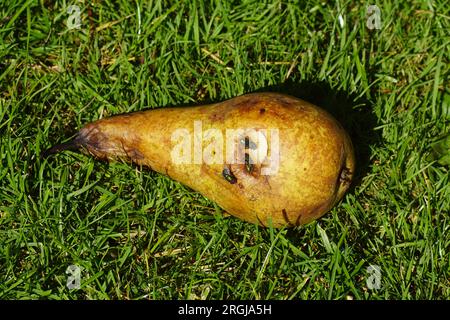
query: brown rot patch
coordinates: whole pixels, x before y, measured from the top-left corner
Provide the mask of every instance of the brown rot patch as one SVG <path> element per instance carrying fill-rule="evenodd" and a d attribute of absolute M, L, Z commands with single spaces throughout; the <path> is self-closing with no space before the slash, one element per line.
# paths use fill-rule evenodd
<path fill-rule="evenodd" d="M 105 134 L 102 133 L 97 127 L 88 125 L 84 128 L 80 130 L 79 134 L 77 135 L 76 140 L 79 145 L 84 147 L 88 149 L 93 149 L 97 151 L 102 151 L 100 150 L 105 149 L 104 145 L 108 140 Z"/>
<path fill-rule="evenodd" d="M 261 115 L 265 113 L 266 109 L 265 111 L 265 108 L 261 108 L 259 111 L 259 112 Z"/>
<path fill-rule="evenodd" d="M 86 153 L 88 153 L 100 159 L 108 159 L 118 155 L 113 153 L 117 149 L 116 145 L 116 141 L 107 136 L 102 132 L 94 125 L 87 125 L 86 127 L 82 128 L 75 139 L 76 142 L 80 149 Z"/>

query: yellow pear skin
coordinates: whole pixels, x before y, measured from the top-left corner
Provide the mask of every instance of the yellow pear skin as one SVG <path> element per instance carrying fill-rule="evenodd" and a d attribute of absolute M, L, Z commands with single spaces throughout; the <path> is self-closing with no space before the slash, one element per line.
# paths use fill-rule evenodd
<path fill-rule="evenodd" d="M 252 93 L 233 98 L 219 103 L 192 107 L 162 108 L 109 117 L 88 124 L 80 130 L 73 141 L 56 146 L 46 151 L 47 155 L 67 149 L 79 149 L 100 159 L 125 159 L 150 168 L 190 187 L 216 203 L 228 213 L 243 220 L 263 226 L 280 227 L 302 225 L 321 217 L 341 199 L 350 186 L 355 168 L 354 150 L 350 138 L 338 121 L 321 108 L 295 97 L 276 93 Z"/>

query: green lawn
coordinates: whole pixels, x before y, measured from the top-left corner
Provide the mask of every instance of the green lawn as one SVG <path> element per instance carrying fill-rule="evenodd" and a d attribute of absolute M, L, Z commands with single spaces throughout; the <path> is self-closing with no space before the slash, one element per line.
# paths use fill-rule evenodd
<path fill-rule="evenodd" d="M 433 141 L 450 131 L 450 7 L 446 0 L 382 1 L 247 1 L 241 2 L 215 1 L 108 1 L 42 1 L 5 0 L 0 7 L 0 299 L 436 299 L 450 299 L 450 178 L 448 165 L 429 156 Z M 328 109 L 348 128 L 357 150 L 358 170 L 354 186 L 339 205 L 317 222 L 293 229 L 265 229 L 222 214 L 221 209 L 203 196 L 160 174 L 124 163 L 105 163 L 71 151 L 43 161 L 38 157 L 43 150 L 70 137 L 86 123 L 106 116 L 149 108 L 219 101 L 249 92 L 266 90 L 290 93 Z M 81 268 L 81 288 L 68 289 L 66 269 L 72 264 Z M 367 12 L 367 4 L 375 4 L 380 8 L 381 29 L 369 29 L 365 22 L 374 16 Z M 80 27 L 71 29 L 77 12 L 67 13 L 68 6 L 77 4 L 81 11 Z M 380 277 L 370 269 L 370 265 L 380 267 Z"/>

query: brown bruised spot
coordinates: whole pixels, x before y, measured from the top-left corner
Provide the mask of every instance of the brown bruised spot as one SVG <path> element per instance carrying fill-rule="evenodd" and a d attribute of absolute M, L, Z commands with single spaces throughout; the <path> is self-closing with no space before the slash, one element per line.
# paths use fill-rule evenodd
<path fill-rule="evenodd" d="M 290 122 L 293 120 L 291 114 L 284 108 L 279 108 L 275 107 L 270 110 L 270 114 L 279 119 L 283 121 Z"/>
<path fill-rule="evenodd" d="M 259 98 L 251 97 L 250 97 L 240 101 L 233 105 L 234 108 L 239 108 L 241 112 L 245 112 L 243 113 L 250 111 L 254 106 L 258 105 L 261 101 Z"/>
<path fill-rule="evenodd" d="M 171 140 L 168 135 L 166 136 L 165 136 L 162 138 L 163 142 L 163 144 L 167 146 L 171 146 L 172 141 Z"/>
<path fill-rule="evenodd" d="M 237 102 L 231 101 L 233 102 L 227 101 L 223 102 L 220 108 L 221 112 L 214 112 L 209 116 L 209 120 L 213 121 L 217 121 L 221 122 L 224 121 L 227 115 L 230 111 L 238 109 L 240 113 L 241 112 L 246 113 L 252 108 L 256 105 L 260 103 L 260 99 L 256 97 L 246 97 Z"/>
<path fill-rule="evenodd" d="M 238 187 L 241 189 L 245 188 L 244 187 L 242 183 L 238 183 Z"/>
<path fill-rule="evenodd" d="M 243 114 L 252 111 L 258 110 L 260 114 L 264 114 L 267 110 L 264 108 L 258 108 L 258 106 L 261 107 L 267 104 L 266 100 L 257 95 L 251 95 L 247 97 L 238 98 L 223 102 L 220 113 L 216 112 L 212 113 L 208 118 L 212 121 L 222 121 L 226 118 L 228 113 L 232 112 L 236 112 L 239 114 Z"/>
<path fill-rule="evenodd" d="M 119 130 L 114 131 L 102 126 L 106 121 L 99 120 L 99 121 L 89 124 L 80 130 L 75 140 L 77 145 L 86 152 L 100 159 L 106 160 L 115 159 L 128 159 L 134 162 L 138 163 L 145 159 L 144 154 L 139 150 L 140 140 L 136 135 L 129 135 L 126 139 L 124 133 Z M 119 120 L 123 122 L 123 118 L 110 118 L 115 121 Z"/>
<path fill-rule="evenodd" d="M 209 118 L 212 121 L 217 121 L 221 122 L 223 121 L 225 117 L 225 113 L 214 113 L 210 115 Z"/>
<path fill-rule="evenodd" d="M 292 105 L 297 103 L 296 101 L 288 97 L 282 96 L 277 96 L 275 99 L 281 104 L 286 107 L 288 107 Z"/>

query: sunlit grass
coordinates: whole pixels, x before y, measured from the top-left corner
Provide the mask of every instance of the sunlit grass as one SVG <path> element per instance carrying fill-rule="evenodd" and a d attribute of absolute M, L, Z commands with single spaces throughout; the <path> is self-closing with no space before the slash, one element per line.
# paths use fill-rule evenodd
<path fill-rule="evenodd" d="M 159 1 L 104 1 L 92 3 L 49 1 L 11 1 L 0 6 L 0 297 L 6 299 L 26 298 L 79 299 L 448 299 L 450 295 L 449 229 L 450 193 L 448 167 L 428 158 L 433 141 L 449 131 L 448 107 L 444 102 L 449 92 L 450 7 L 443 1 L 379 1 L 382 29 L 367 29 L 366 2 L 276 1 L 268 4 L 258 1 L 233 2 Z M 273 90 L 294 94 L 330 110 L 347 126 L 357 150 L 359 172 L 354 186 L 341 203 L 319 221 L 292 230 L 263 229 L 222 214 L 220 208 L 197 193 L 157 173 L 123 163 L 103 163 L 70 151 L 46 161 L 38 158 L 42 150 L 73 135 L 83 124 L 106 116 L 149 108 L 217 101 L 258 90 Z M 66 270 L 70 264 L 81 267 L 81 289 L 68 290 Z M 67 6 L 78 3 L 81 10 L 81 28 L 67 29 Z M 381 273 L 380 289 L 369 289 L 369 265 L 379 265 Z"/>

